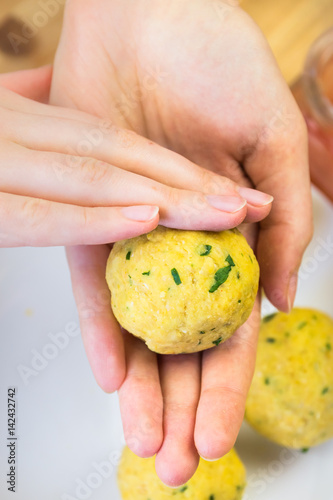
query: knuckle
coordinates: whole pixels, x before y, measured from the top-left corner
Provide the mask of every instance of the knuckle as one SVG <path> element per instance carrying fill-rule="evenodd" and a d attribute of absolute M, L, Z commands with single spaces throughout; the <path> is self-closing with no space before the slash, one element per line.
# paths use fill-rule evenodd
<path fill-rule="evenodd" d="M 104 184 L 109 181 L 111 167 L 107 163 L 91 158 L 84 158 L 81 162 L 79 168 L 79 174 L 82 180 L 86 184 L 93 185 L 97 185 Z"/>
<path fill-rule="evenodd" d="M 199 182 L 200 190 L 206 193 L 212 193 L 218 192 L 219 188 L 218 181 L 218 177 L 208 170 L 207 170 L 203 168 L 201 170 L 200 168 L 199 178 Z"/>
<path fill-rule="evenodd" d="M 82 209 L 80 209 L 80 225 L 83 231 L 91 227 L 92 221 L 92 211 L 95 210 L 87 207 L 82 207 Z"/>
<path fill-rule="evenodd" d="M 197 404 L 197 400 L 194 396 L 193 398 L 188 397 L 188 399 L 182 401 L 176 400 L 169 398 L 165 398 L 164 405 L 164 412 L 170 416 L 175 416 L 187 414 L 192 414 L 196 409 Z"/>
<path fill-rule="evenodd" d="M 181 200 L 181 190 L 167 186 L 163 186 L 162 189 L 162 194 L 167 206 L 177 206 L 180 204 Z"/>
<path fill-rule="evenodd" d="M 113 127 L 111 131 L 110 132 L 111 136 L 116 140 L 117 144 L 125 149 L 133 147 L 139 142 L 139 136 L 133 131 L 124 129 L 117 127 Z"/>
<path fill-rule="evenodd" d="M 49 203 L 44 200 L 39 199 L 35 198 L 29 198 L 24 200 L 21 207 L 21 213 L 23 218 L 25 222 L 27 222 L 31 229 L 35 229 L 39 227 L 45 222 L 49 215 L 50 207 Z"/>

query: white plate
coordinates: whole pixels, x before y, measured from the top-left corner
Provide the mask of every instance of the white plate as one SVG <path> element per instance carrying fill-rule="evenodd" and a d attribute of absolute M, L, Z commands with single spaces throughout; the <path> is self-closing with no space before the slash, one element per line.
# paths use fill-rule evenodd
<path fill-rule="evenodd" d="M 68 344 L 62 349 L 54 347 L 54 335 L 60 332 L 75 330 L 78 326 L 78 319 L 71 291 L 70 282 L 63 249 L 5 249 L 0 251 L 0 314 L 1 336 L 0 371 L 0 500 L 72 500 L 76 499 L 109 500 L 121 500 L 116 485 L 116 466 L 118 454 L 124 444 L 117 397 L 104 395 L 94 382 L 79 336 L 63 337 Z M 327 443 L 304 454 L 288 452 L 268 442 L 244 425 L 237 443 L 237 448 L 247 468 L 249 485 L 245 496 L 246 500 L 333 500 L 332 476 L 333 464 L 333 442 Z M 296 301 L 297 305 L 316 307 L 333 315 L 333 248 L 329 247 L 333 240 L 333 209 L 318 193 L 314 193 L 315 235 L 306 255 L 301 271 L 300 286 Z M 7 491 L 5 475 L 8 469 L 7 458 L 7 388 L 13 386 L 17 388 L 17 491 L 15 495 Z M 27 371 L 25 382 L 19 372 L 30 367 L 36 352 L 54 356 L 32 373 Z M 270 311 L 270 306 L 264 303 L 265 312 Z"/>

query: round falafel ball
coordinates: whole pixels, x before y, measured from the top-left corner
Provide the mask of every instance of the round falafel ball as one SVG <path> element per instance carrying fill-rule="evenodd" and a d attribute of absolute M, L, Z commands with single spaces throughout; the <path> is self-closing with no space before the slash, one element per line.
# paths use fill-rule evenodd
<path fill-rule="evenodd" d="M 114 314 L 121 325 L 132 334 L 143 339 L 151 350 L 163 354 L 191 353 L 211 348 L 228 339 L 248 318 L 252 310 L 258 289 L 259 275 L 259 268 L 255 255 L 242 234 L 236 229 L 219 232 L 190 231 L 170 229 L 160 226 L 148 234 L 116 243 L 112 250 L 107 263 L 106 277 L 111 293 L 111 303 Z"/>
<path fill-rule="evenodd" d="M 250 425 L 265 437 L 283 446 L 298 449 L 306 449 L 319 444 L 333 437 L 333 320 L 325 314 L 312 309 L 294 308 L 290 314 L 278 313 L 267 316 L 262 320 L 255 373 L 246 404 L 246 419 Z"/>

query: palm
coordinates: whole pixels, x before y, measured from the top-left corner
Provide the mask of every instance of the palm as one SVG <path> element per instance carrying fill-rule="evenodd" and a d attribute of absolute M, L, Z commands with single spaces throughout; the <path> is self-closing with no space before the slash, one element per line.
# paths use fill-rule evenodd
<path fill-rule="evenodd" d="M 187 2 L 155 0 L 117 1 L 102 0 L 85 2 L 84 9 L 80 0 L 72 0 L 67 11 L 64 33 L 56 61 L 52 97 L 54 103 L 77 108 L 113 121 L 116 125 L 128 128 L 182 154 L 196 163 L 223 174 L 245 185 L 254 185 L 279 197 L 275 209 L 264 224 L 264 237 L 259 236 L 259 257 L 274 245 L 289 244 L 283 220 L 280 228 L 280 217 L 291 197 L 289 187 L 276 182 L 281 173 L 279 164 L 306 163 L 305 137 L 299 114 L 261 34 L 244 13 L 231 7 L 223 10 L 224 2 L 201 0 Z M 196 447 L 203 456 L 214 458 L 221 456 L 232 446 L 242 419 L 245 399 L 254 364 L 257 326 L 257 319 L 242 327 L 230 342 L 199 356 L 160 357 L 158 375 L 157 358 L 133 338 L 127 342 L 127 375 L 120 391 L 125 431 L 136 453 L 146 456 L 158 451 L 157 468 L 161 477 L 170 484 L 179 484 L 187 480 L 196 468 L 198 458 Z M 271 257 L 269 270 L 262 261 L 262 278 L 267 293 L 278 307 L 286 308 L 290 271 L 299 257 L 296 251 L 288 265 L 284 259 Z M 113 388 L 119 384 L 107 380 L 108 376 L 99 366 L 101 360 L 96 354 L 96 342 L 100 342 L 97 352 L 103 351 L 103 343 L 110 349 L 109 330 L 117 328 L 109 312 L 103 312 L 98 322 L 100 334 L 93 347 L 90 340 L 86 341 L 91 364 L 100 375 L 100 383 L 107 388 Z M 86 292 L 80 282 L 80 266 L 75 263 L 88 263 L 94 258 L 101 270 L 105 264 L 107 249 L 80 249 L 70 250 L 70 263 L 78 269 L 73 274 L 79 300 Z M 291 137 L 300 147 L 284 154 L 284 146 Z M 300 187 L 300 196 L 308 197 L 308 186 Z M 213 193 L 216 186 L 207 184 L 205 191 Z M 254 227 L 247 233 L 254 245 Z M 105 286 L 101 271 L 99 287 Z M 115 366 L 120 366 L 118 359 L 112 358 Z M 181 390 L 178 384 L 179 378 L 183 381 Z"/>
<path fill-rule="evenodd" d="M 190 6 L 185 2 L 141 1 L 137 3 L 132 17 L 128 19 L 127 12 L 134 7 L 132 2 L 104 2 L 98 22 L 90 26 L 90 31 L 70 30 L 66 44 L 72 47 L 66 55 L 60 50 L 59 62 L 66 63 L 63 67 L 57 66 L 55 76 L 57 95 L 63 90 L 64 100 L 99 116 L 110 117 L 119 124 L 183 154 L 197 162 L 220 171 L 227 165 L 237 166 L 255 149 L 258 140 L 269 138 L 268 124 L 272 120 L 272 133 L 275 125 L 274 118 L 278 111 L 297 114 L 288 90 L 258 29 L 246 15 L 237 10 L 237 17 L 232 10 L 226 23 L 223 19 L 223 11 L 213 7 L 216 3 L 197 0 Z M 91 6 L 81 14 L 88 21 L 96 8 L 91 1 Z M 86 21 L 76 14 L 69 21 L 79 24 Z M 247 65 L 234 63 L 245 60 Z"/>

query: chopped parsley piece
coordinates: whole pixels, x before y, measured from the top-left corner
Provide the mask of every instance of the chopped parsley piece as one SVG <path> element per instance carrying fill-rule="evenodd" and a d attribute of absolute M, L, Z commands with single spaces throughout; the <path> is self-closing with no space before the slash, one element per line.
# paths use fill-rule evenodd
<path fill-rule="evenodd" d="M 276 339 L 272 337 L 268 337 L 267 339 L 266 337 L 266 342 L 269 343 L 275 343 L 276 341 Z"/>
<path fill-rule="evenodd" d="M 131 275 L 128 275 L 130 285 L 132 286 L 132 284 L 133 284 Z"/>
<path fill-rule="evenodd" d="M 234 267 L 235 265 L 233 260 L 231 256 L 230 255 L 229 253 L 225 260 L 228 262 L 231 267 Z"/>
<path fill-rule="evenodd" d="M 213 331 L 216 329 L 216 328 L 215 327 L 210 330 Z"/>
<path fill-rule="evenodd" d="M 273 313 L 271 314 L 270 314 L 264 317 L 262 320 L 263 323 L 266 323 L 270 321 L 275 317 L 277 313 Z"/>
<path fill-rule="evenodd" d="M 209 498 L 209 500 L 215 500 L 215 495 L 210 495 Z"/>
<path fill-rule="evenodd" d="M 199 253 L 200 256 L 205 256 L 209 255 L 212 249 L 212 246 L 207 244 L 205 245 L 200 246 Z"/>
<path fill-rule="evenodd" d="M 202 334 L 205 334 L 205 331 L 201 331 L 198 333 Z"/>
<path fill-rule="evenodd" d="M 270 385 L 270 378 L 268 377 L 267 376 L 264 380 L 265 385 Z"/>
<path fill-rule="evenodd" d="M 327 386 L 323 388 L 321 394 L 324 395 L 329 392 L 329 387 Z"/>
<path fill-rule="evenodd" d="M 130 260 L 131 256 L 131 253 L 133 252 L 129 251 L 128 251 L 126 255 L 126 260 Z"/>
<path fill-rule="evenodd" d="M 152 271 L 148 270 L 150 271 L 144 272 L 141 274 L 144 275 L 150 276 L 150 272 Z"/>
<path fill-rule="evenodd" d="M 239 298 L 238 303 L 241 303 L 241 300 Z"/>
<path fill-rule="evenodd" d="M 214 277 L 215 282 L 209 290 L 209 293 L 214 293 L 227 279 L 231 270 L 231 265 L 224 267 L 217 270 Z"/>
<path fill-rule="evenodd" d="M 237 279 L 240 279 L 240 274 L 241 273 L 237 272 Z"/>
<path fill-rule="evenodd" d="M 176 285 L 180 285 L 182 282 L 179 275 L 178 271 L 177 271 L 174 267 L 171 271 L 172 276 L 176 284 Z"/>
<path fill-rule="evenodd" d="M 253 262 L 252 258 L 250 254 L 248 254 L 249 258 L 251 262 L 252 264 Z"/>
<path fill-rule="evenodd" d="M 303 448 L 299 451 L 301 451 L 301 453 L 307 453 L 309 450 L 309 448 Z"/>
<path fill-rule="evenodd" d="M 219 337 L 219 338 L 211 343 L 215 344 L 217 347 L 222 341 L 222 337 Z"/>
<path fill-rule="evenodd" d="M 201 340 L 199 340 L 198 345 L 201 345 Z"/>
<path fill-rule="evenodd" d="M 189 486 L 185 485 L 179 489 L 180 494 L 181 493 L 185 492 L 188 488 L 188 487 Z"/>
<path fill-rule="evenodd" d="M 325 345 L 327 351 L 331 351 L 332 348 L 331 343 L 326 343 L 326 347 Z"/>
<path fill-rule="evenodd" d="M 245 486 L 243 485 L 237 485 L 236 488 L 237 491 L 242 491 L 243 490 Z"/>
<path fill-rule="evenodd" d="M 306 326 L 308 324 L 306 323 L 308 322 L 304 321 L 300 323 L 299 324 L 297 328 L 299 330 L 300 330 Z"/>

